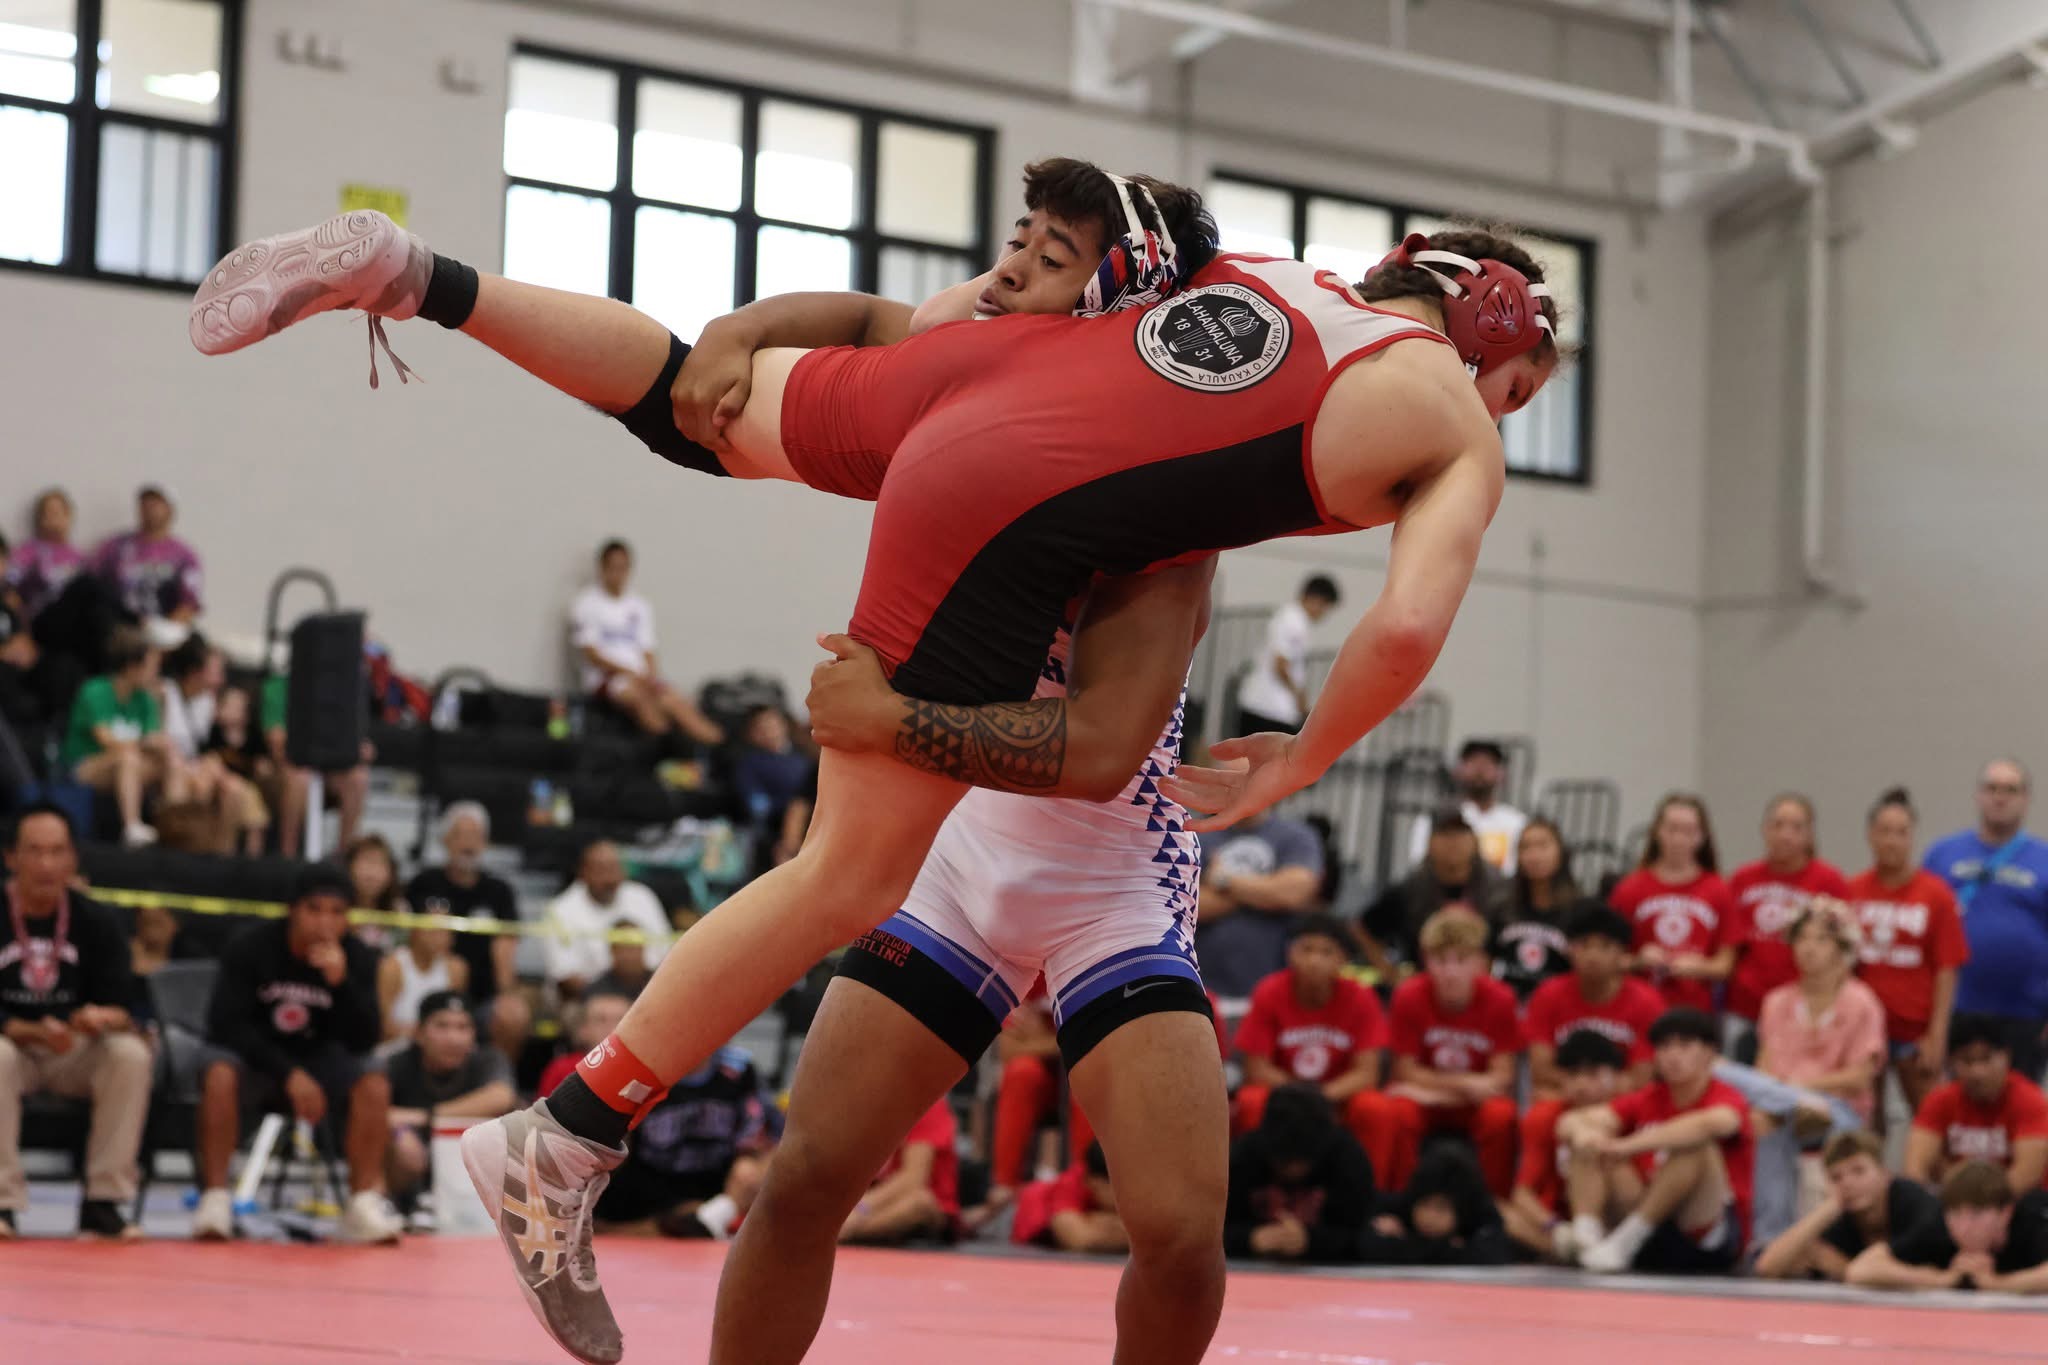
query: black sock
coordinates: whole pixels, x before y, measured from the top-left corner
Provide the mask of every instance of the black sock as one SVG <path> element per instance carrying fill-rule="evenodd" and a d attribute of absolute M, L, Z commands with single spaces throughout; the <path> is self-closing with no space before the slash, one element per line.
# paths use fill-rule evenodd
<path fill-rule="evenodd" d="M 469 319 L 477 300 L 479 284 L 477 271 L 453 258 L 435 253 L 429 280 L 417 316 L 451 329 L 458 328 Z"/>
<path fill-rule="evenodd" d="M 549 1111 L 562 1126 L 575 1135 L 615 1148 L 622 1145 L 632 1119 L 631 1114 L 621 1112 L 607 1104 L 592 1091 L 579 1074 L 573 1073 L 546 1098 Z"/>

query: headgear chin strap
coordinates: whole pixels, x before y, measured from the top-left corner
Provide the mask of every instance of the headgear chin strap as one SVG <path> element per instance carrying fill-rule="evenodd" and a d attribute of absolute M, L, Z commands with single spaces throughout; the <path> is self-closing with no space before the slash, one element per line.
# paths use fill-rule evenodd
<path fill-rule="evenodd" d="M 1086 317 L 1151 306 L 1178 291 L 1184 283 L 1184 263 L 1175 243 L 1167 231 L 1163 214 L 1145 186 L 1105 171 L 1116 190 L 1125 223 L 1123 234 L 1112 243 L 1074 310 L 1075 315 Z M 1159 225 L 1156 231 L 1145 226 L 1133 205 L 1133 189 Z"/>
<path fill-rule="evenodd" d="M 1540 346 L 1547 336 L 1555 336 L 1551 321 L 1542 310 L 1542 300 L 1552 297 L 1547 285 L 1530 281 L 1517 269 L 1496 259 L 1475 260 L 1449 251 L 1430 249 L 1427 235 L 1411 234 L 1381 261 L 1380 265 L 1417 266 L 1434 278 L 1444 292 L 1443 308 L 1447 335 L 1474 378 Z M 1437 264 L 1452 268 L 1453 275 L 1434 269 Z"/>

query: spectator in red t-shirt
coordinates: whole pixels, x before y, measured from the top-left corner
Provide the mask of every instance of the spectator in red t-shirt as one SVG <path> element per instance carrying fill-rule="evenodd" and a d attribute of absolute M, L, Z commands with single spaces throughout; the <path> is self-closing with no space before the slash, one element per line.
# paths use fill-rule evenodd
<path fill-rule="evenodd" d="M 1659 804 L 1640 865 L 1616 886 L 1607 900 L 1634 924 L 1633 947 L 1636 969 L 1660 989 L 1667 1007 L 1689 1006 L 1712 1013 L 1714 984 L 1730 976 L 1736 951 L 1724 938 L 1732 909 L 1727 887 L 1717 873 L 1717 854 L 1704 802 L 1694 796 L 1672 793 Z"/>
<path fill-rule="evenodd" d="M 1907 1145 L 1902 1174 L 1926 1184 L 1937 1184 L 1954 1166 L 1969 1160 L 1985 1160 L 2005 1168 L 2016 1196 L 2043 1186 L 2048 1166 L 2048 1098 L 2035 1084 L 2012 1071 L 2010 1042 L 2000 1020 L 1990 1015 L 1957 1014 L 1950 1028 L 1950 1065 L 1957 1079 L 1932 1091 L 1917 1111 Z"/>
<path fill-rule="evenodd" d="M 1662 1015 L 1650 1031 L 1657 1080 L 1608 1104 L 1571 1113 L 1559 1121 L 1558 1134 L 1571 1149 L 1568 1190 L 1573 1216 L 1571 1239 L 1581 1266 L 1605 1274 L 1641 1268 L 1682 1274 L 1731 1271 L 1745 1248 L 1753 1163 L 1749 1108 L 1739 1092 L 1713 1076 L 1721 1033 L 1715 1017 L 1705 1011 L 1680 1006 Z"/>
<path fill-rule="evenodd" d="M 840 1240 L 846 1243 L 899 1244 L 919 1236 L 951 1239 L 960 1213 L 958 1185 L 957 1121 L 946 1098 L 942 1097 L 911 1129 L 842 1226 Z"/>
<path fill-rule="evenodd" d="M 1916 814 L 1905 789 L 1895 787 L 1884 794 L 1870 812 L 1866 827 L 1874 864 L 1850 882 L 1845 897 L 1856 910 L 1861 930 L 1860 975 L 1884 1004 L 1891 1062 L 1910 1107 L 1916 1112 L 1943 1075 L 1959 969 L 1968 959 L 1969 951 L 1953 891 L 1941 877 L 1919 866 L 1914 857 Z"/>
<path fill-rule="evenodd" d="M 1663 1011 L 1662 999 L 1653 988 L 1627 974 L 1626 963 L 1632 928 L 1623 915 L 1596 901 L 1583 903 L 1568 917 L 1566 929 L 1572 972 L 1543 983 L 1528 1000 L 1523 1026 L 1529 1049 L 1533 1087 L 1539 1099 L 1553 1099 L 1563 1093 L 1556 1060 L 1562 1043 L 1576 1031 L 1592 1030 L 1610 1039 L 1623 1051 L 1627 1069 L 1623 1088 L 1636 1089 L 1650 1079 L 1648 1030 Z"/>
<path fill-rule="evenodd" d="M 1243 1062 L 1245 1081 L 1234 1100 L 1233 1134 L 1244 1134 L 1258 1128 L 1269 1094 L 1277 1087 L 1298 1081 L 1313 1084 L 1332 1105 L 1380 1171 L 1391 1165 L 1395 1130 L 1385 1095 L 1379 1093 L 1380 1051 L 1388 1042 L 1384 1017 L 1374 992 L 1341 974 L 1349 953 L 1342 924 L 1327 915 L 1310 915 L 1296 922 L 1288 945 L 1288 967 L 1260 981 L 1234 1039 Z"/>
<path fill-rule="evenodd" d="M 1567 1113 L 1607 1104 L 1619 1094 L 1627 1057 L 1615 1040 L 1591 1028 L 1570 1032 L 1557 1050 L 1556 1065 L 1564 1098 L 1535 1101 L 1520 1121 L 1520 1157 L 1513 1190 L 1500 1206 L 1509 1237 L 1540 1257 L 1568 1262 L 1573 1258 L 1569 1224 L 1561 1216 L 1569 1153 L 1557 1136 L 1558 1123 Z"/>
<path fill-rule="evenodd" d="M 1735 965 L 1729 983 L 1725 1007 L 1731 1019 L 1745 1022 L 1752 1033 L 1765 997 L 1773 990 L 1798 979 L 1789 939 L 1789 927 L 1817 894 L 1845 899 L 1848 885 L 1839 870 L 1816 856 L 1814 807 L 1806 796 L 1788 792 L 1775 798 L 1767 809 L 1762 829 L 1766 856 L 1737 869 L 1727 881 L 1732 904 L 1721 942 L 1735 952 Z M 1744 1051 L 1738 1041 L 1731 1050 Z"/>
<path fill-rule="evenodd" d="M 1011 1240 L 1018 1245 L 1040 1245 L 1074 1252 L 1123 1254 L 1129 1251 L 1129 1238 L 1119 1215 L 1113 1187 L 1109 1179 L 1107 1161 L 1099 1142 L 1090 1142 L 1082 1158 L 1054 1179 L 1035 1181 L 1018 1191 Z"/>
<path fill-rule="evenodd" d="M 1014 1201 L 1017 1189 L 1033 1175 L 1033 1141 L 1043 1123 L 1058 1110 L 1064 1069 L 1053 1024 L 1049 1000 L 1040 990 L 1018 1005 L 1005 1021 L 995 1047 L 1002 1066 L 994 1109 L 989 1192 L 984 1203 L 966 1214 L 963 1222 L 971 1229 L 981 1227 Z M 1079 1153 L 1093 1141 L 1093 1132 L 1077 1102 L 1068 1103 L 1068 1152 Z"/>
<path fill-rule="evenodd" d="M 1517 1109 L 1511 1093 L 1522 1042 L 1513 991 L 1488 975 L 1488 924 L 1464 906 L 1437 911 L 1424 925 L 1418 940 L 1426 972 L 1397 987 L 1391 1002 L 1392 1083 L 1388 1089 L 1388 1105 L 1396 1130 L 1391 1164 L 1379 1178 L 1390 1189 L 1406 1188 L 1426 1133 L 1460 1131 L 1473 1143 L 1487 1185 L 1497 1199 L 1511 1188 L 1515 1158 Z"/>

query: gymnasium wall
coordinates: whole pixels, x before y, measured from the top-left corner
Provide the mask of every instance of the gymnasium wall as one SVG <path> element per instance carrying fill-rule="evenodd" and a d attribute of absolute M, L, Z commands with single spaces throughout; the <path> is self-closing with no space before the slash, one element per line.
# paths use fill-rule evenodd
<path fill-rule="evenodd" d="M 1829 490 L 1824 505 L 1829 555 L 1861 609 L 1804 600 L 1799 566 L 1801 398 L 1797 344 L 1804 275 L 1798 210 L 1722 226 L 1713 245 L 1706 580 L 1709 600 L 1781 598 L 1774 606 L 1732 604 L 1704 615 L 1702 767 L 1706 791 L 1747 843 L 1763 802 L 1780 787 L 1803 787 L 1819 801 L 1824 852 L 1860 866 L 1863 811 L 1885 785 L 1905 781 L 1916 793 L 1928 835 L 1970 822 L 1974 770 L 1984 759 L 2012 752 L 2040 770 L 2048 761 L 2042 710 L 2048 639 L 2041 626 L 2042 513 L 2048 494 L 2036 409 L 2043 371 L 2026 255 L 2048 203 L 2037 151 L 2048 138 L 2048 98 L 2016 82 L 1924 124 L 1918 147 L 1895 158 L 1853 161 L 1834 175 Z"/>
<path fill-rule="evenodd" d="M 1706 481 L 1708 264 L 1698 219 L 1635 215 L 1613 206 L 1614 168 L 1644 165 L 1654 150 L 1645 133 L 1489 98 L 1457 102 L 1341 63 L 1226 44 L 1202 60 L 1185 122 L 1084 109 L 1060 95 L 1069 56 L 1064 6 L 852 5 L 823 0 L 654 4 L 722 26 L 714 35 L 628 21 L 625 7 L 397 0 L 249 2 L 238 228 L 246 235 L 310 222 L 332 211 L 343 182 L 400 187 L 411 195 L 411 223 L 442 249 L 489 269 L 500 254 L 505 63 L 520 38 L 995 126 L 1003 213 L 1016 166 L 1032 156 L 1067 152 L 1201 182 L 1219 165 L 1583 235 L 1599 243 L 1593 488 L 1512 481 L 1469 603 L 1431 684 L 1451 694 L 1458 728 L 1539 734 L 1548 775 L 1613 775 L 1633 805 L 1699 773 L 1703 522 Z M 670 470 L 595 415 L 517 375 L 484 350 L 425 325 L 393 327 L 393 344 L 428 382 L 369 392 L 362 320 L 319 319 L 279 341 L 224 360 L 204 361 L 185 343 L 183 297 L 0 272 L 0 316 L 31 321 L 8 328 L 7 496 L 61 480 L 75 491 L 89 538 L 127 520 L 138 480 L 164 477 L 179 491 L 181 528 L 208 559 L 211 620 L 225 633 L 254 631 L 267 584 L 287 564 L 325 567 L 412 672 L 474 662 L 510 683 L 553 686 L 564 680 L 560 613 L 600 538 L 623 534 L 641 551 L 640 585 L 660 609 L 666 656 L 685 676 L 762 664 L 802 686 L 815 633 L 845 620 L 865 542 L 865 509 L 782 487 L 737 488 Z M 1229 603 L 1277 602 L 1310 570 L 1334 570 L 1358 607 L 1377 589 L 1387 538 L 1374 534 L 1232 555 L 1222 576 Z M 1491 8 L 1467 55 L 1557 73 L 1592 61 L 1654 77 L 1643 50 L 1599 34 L 1565 45 L 1549 22 L 1507 23 Z M 868 69 L 737 30 L 800 20 L 811 41 L 899 54 L 897 66 Z M 287 28 L 341 42 L 348 68 L 331 74 L 282 61 L 277 38 Z M 1477 155 L 1497 180 L 1557 180 L 1563 191 L 1495 190 L 1436 166 Z M 472 97 L 445 92 L 435 74 L 449 57 L 472 66 L 484 88 Z M 921 76 L 920 63 L 981 66 L 988 79 Z M 1417 23 L 1458 23 L 1456 0 L 1417 9 Z"/>

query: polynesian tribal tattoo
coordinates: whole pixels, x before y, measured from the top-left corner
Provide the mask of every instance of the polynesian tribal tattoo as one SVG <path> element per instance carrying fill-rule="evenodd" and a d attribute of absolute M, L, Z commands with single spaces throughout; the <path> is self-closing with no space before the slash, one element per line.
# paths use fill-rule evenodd
<path fill-rule="evenodd" d="M 895 756 L 913 767 L 974 786 L 1018 792 L 1041 792 L 1057 787 L 1063 772 L 1067 738 L 1067 702 L 1060 697 L 969 708 L 908 698 L 895 743 Z"/>

